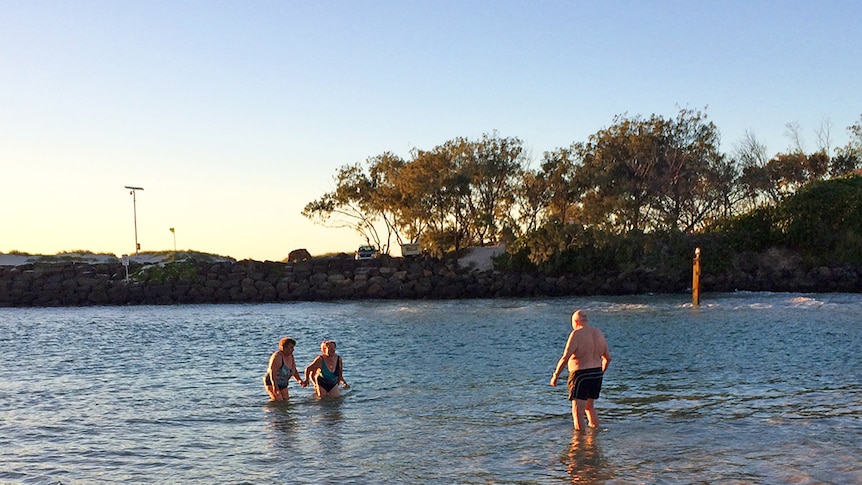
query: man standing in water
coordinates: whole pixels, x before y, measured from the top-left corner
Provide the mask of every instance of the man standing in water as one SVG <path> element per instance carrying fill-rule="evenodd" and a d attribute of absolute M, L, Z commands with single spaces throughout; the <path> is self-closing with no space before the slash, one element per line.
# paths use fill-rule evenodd
<path fill-rule="evenodd" d="M 586 313 L 578 309 L 572 316 L 572 331 L 569 336 L 562 356 L 558 362 L 550 381 L 550 386 L 555 386 L 564 365 L 568 362 L 568 382 L 569 398 L 572 402 L 572 414 L 574 429 L 578 431 L 584 429 L 584 419 L 585 413 L 589 427 L 598 427 L 598 418 L 594 406 L 594 400 L 599 397 L 602 384 L 603 374 L 611 360 L 609 348 L 604 335 L 600 330 L 589 326 Z"/>

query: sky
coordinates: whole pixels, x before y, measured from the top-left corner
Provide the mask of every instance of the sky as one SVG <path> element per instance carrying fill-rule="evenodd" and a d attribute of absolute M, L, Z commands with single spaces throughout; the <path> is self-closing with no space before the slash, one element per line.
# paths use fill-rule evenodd
<path fill-rule="evenodd" d="M 335 189 L 336 169 L 390 151 L 408 159 L 413 148 L 430 149 L 460 136 L 478 140 L 485 132 L 521 139 L 535 167 L 545 152 L 569 146 L 612 124 L 616 114 L 674 117 L 681 108 L 704 110 L 721 132 L 722 151 L 730 153 L 748 131 L 766 145 L 769 156 L 788 149 L 787 123 L 798 125 L 806 150 L 817 149 L 816 130 L 829 126 L 833 147 L 847 144 L 847 128 L 862 117 L 861 1 L 821 1 L 506 1 L 155 1 L 0 0 L 0 253 L 52 254 L 80 250 L 119 255 L 135 252 L 135 223 L 141 251 L 194 250 L 242 259 L 282 261 L 292 249 L 305 248 L 313 255 L 353 251 L 366 241 L 355 231 L 324 227 L 300 215 L 306 204 Z M 143 187 L 133 197 L 125 186 Z"/>

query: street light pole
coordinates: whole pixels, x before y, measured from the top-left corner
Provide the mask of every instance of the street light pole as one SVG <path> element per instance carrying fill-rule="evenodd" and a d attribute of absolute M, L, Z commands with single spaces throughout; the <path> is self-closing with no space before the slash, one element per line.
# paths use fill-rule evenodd
<path fill-rule="evenodd" d="M 175 229 L 176 228 L 173 227 L 169 228 L 170 231 L 173 235 L 174 248 L 174 252 L 176 252 L 176 240 Z"/>
<path fill-rule="evenodd" d="M 141 187 L 125 186 L 125 188 L 130 190 L 130 193 L 133 197 L 133 211 L 135 238 L 135 251 L 136 257 L 140 249 L 140 245 L 138 242 L 137 226 L 136 217 L 136 190 L 145 190 Z"/>

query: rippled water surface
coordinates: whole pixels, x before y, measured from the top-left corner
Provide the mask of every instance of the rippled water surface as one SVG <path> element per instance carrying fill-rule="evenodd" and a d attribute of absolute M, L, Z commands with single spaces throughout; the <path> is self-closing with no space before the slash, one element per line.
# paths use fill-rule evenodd
<path fill-rule="evenodd" d="M 0 483 L 621 483 L 862 483 L 862 358 L 862 295 L 747 294 L 706 295 L 702 306 L 694 309 L 683 296 L 420 302 L 372 302 L 36 309 L 0 309 Z M 571 311 L 586 308 L 592 324 L 605 331 L 614 357 L 598 405 L 601 429 L 574 435 L 564 385 L 552 389 L 547 383 L 567 337 Z M 352 389 L 339 399 L 321 401 L 292 383 L 290 403 L 269 404 L 260 382 L 269 355 L 283 334 L 297 338 L 296 360 L 302 368 L 318 353 L 320 340 L 336 339 Z"/>

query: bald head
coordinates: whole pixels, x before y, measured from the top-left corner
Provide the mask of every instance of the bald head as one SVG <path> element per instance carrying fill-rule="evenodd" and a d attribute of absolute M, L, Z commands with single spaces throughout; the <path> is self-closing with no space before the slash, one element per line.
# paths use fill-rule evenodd
<path fill-rule="evenodd" d="M 573 328 L 588 325 L 588 318 L 586 313 L 581 310 L 576 310 L 572 315 L 572 319 L 571 323 Z"/>

